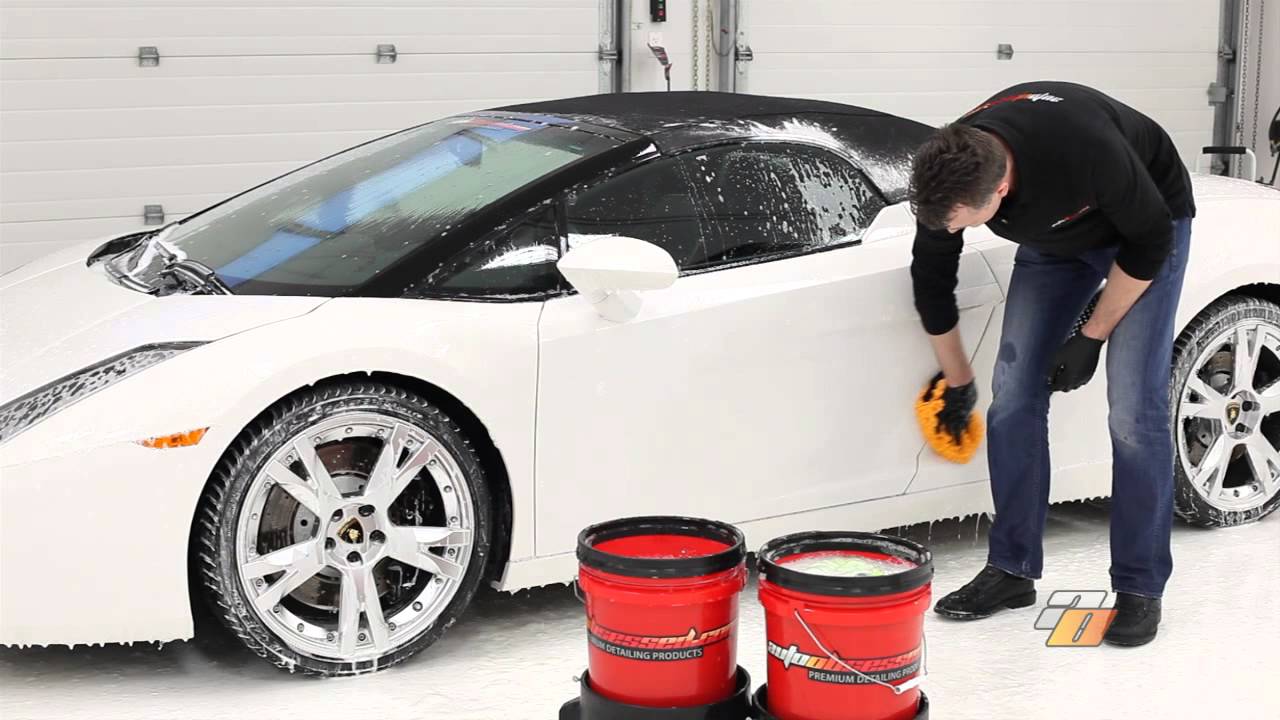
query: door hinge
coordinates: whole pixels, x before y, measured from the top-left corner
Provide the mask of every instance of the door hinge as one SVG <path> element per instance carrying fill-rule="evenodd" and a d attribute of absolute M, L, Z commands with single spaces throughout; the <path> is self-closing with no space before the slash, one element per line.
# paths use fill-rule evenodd
<path fill-rule="evenodd" d="M 376 52 L 376 62 L 380 64 L 388 64 L 397 62 L 398 53 L 395 44 L 378 44 Z"/>
<path fill-rule="evenodd" d="M 144 205 L 144 215 L 143 219 L 145 225 L 163 225 L 165 220 L 165 212 L 162 205 L 155 204 L 153 205 Z"/>
<path fill-rule="evenodd" d="M 739 45 L 736 49 L 736 53 L 735 58 L 737 62 L 754 62 L 754 54 L 752 48 L 747 45 Z"/>
<path fill-rule="evenodd" d="M 1209 105 L 1222 105 L 1227 103 L 1231 94 L 1230 88 L 1215 81 L 1209 84 L 1207 92 Z"/>
<path fill-rule="evenodd" d="M 153 46 L 139 46 L 138 51 L 137 59 L 140 67 L 154 67 L 159 65 L 160 61 L 160 55 L 157 47 Z"/>
<path fill-rule="evenodd" d="M 999 43 L 997 49 L 997 59 L 1002 60 L 1011 60 L 1014 54 L 1014 49 L 1011 43 Z"/>
<path fill-rule="evenodd" d="M 619 62 L 620 58 L 620 52 L 616 49 L 608 49 L 601 47 L 598 52 L 599 61 L 614 63 Z"/>

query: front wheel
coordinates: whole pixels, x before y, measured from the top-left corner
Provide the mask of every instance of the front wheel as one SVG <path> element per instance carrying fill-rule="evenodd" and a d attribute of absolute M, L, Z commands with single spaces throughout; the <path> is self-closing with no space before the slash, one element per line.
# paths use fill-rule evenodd
<path fill-rule="evenodd" d="M 1209 527 L 1233 526 L 1256 521 L 1275 511 L 1280 502 L 1280 386 L 1280 305 L 1244 296 L 1230 296 L 1214 302 L 1192 322 L 1176 341 L 1171 390 L 1175 455 L 1175 503 L 1177 514 L 1193 524 Z"/>
<path fill-rule="evenodd" d="M 218 616 L 251 650 L 282 668 L 320 675 L 353 675 L 385 668 L 405 660 L 435 642 L 467 606 L 481 582 L 491 537 L 491 509 L 487 484 L 478 458 L 455 423 L 425 400 L 395 387 L 374 383 L 353 383 L 321 387 L 300 393 L 280 403 L 243 432 L 214 475 L 202 500 L 197 529 L 199 568 L 206 595 Z"/>

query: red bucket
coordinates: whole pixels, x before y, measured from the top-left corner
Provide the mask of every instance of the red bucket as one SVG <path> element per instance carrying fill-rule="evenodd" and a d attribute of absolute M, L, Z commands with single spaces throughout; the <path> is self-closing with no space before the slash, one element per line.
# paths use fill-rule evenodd
<path fill-rule="evenodd" d="M 930 603 L 933 569 L 929 550 L 918 544 L 904 539 L 868 533 L 816 532 L 786 536 L 767 543 L 759 552 L 759 595 L 766 612 L 768 660 L 767 711 L 783 720 L 913 720 L 921 708 L 919 685 L 924 669 L 923 617 Z"/>
<path fill-rule="evenodd" d="M 645 517 L 616 520 L 589 527 L 578 536 L 579 580 L 588 619 L 590 689 L 616 702 L 649 707 L 685 707 L 715 703 L 730 697 L 736 690 L 738 596 L 746 584 L 745 545 L 742 533 L 730 525 L 702 519 L 670 517 Z"/>

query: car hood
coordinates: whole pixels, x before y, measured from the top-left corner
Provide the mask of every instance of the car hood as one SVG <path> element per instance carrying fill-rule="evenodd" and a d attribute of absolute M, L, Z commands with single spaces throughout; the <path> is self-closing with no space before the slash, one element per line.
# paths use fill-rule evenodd
<path fill-rule="evenodd" d="M 156 297 L 121 287 L 110 280 L 101 266 L 89 267 L 85 263 L 86 252 L 65 252 L 6 274 L 0 281 L 0 404 L 98 362 L 143 345 L 171 342 L 207 342 L 275 322 L 303 315 L 327 301 L 323 298 L 264 296 L 208 296 L 174 295 Z"/>

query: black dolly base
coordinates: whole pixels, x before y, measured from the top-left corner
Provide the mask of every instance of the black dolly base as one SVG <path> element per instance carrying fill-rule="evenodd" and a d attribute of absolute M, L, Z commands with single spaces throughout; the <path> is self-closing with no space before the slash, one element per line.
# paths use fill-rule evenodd
<path fill-rule="evenodd" d="M 738 667 L 735 692 L 723 701 L 702 706 L 662 708 L 649 707 L 626 704 L 607 699 L 591 689 L 588 675 L 585 671 L 581 680 L 580 696 L 561 707 L 558 720 L 746 720 L 751 716 L 750 677 L 745 669 Z"/>
<path fill-rule="evenodd" d="M 767 685 L 759 687 L 752 700 L 751 717 L 755 720 L 780 720 L 769 711 L 767 701 Z M 929 720 L 929 703 L 926 695 L 921 691 L 918 711 L 913 720 Z"/>

